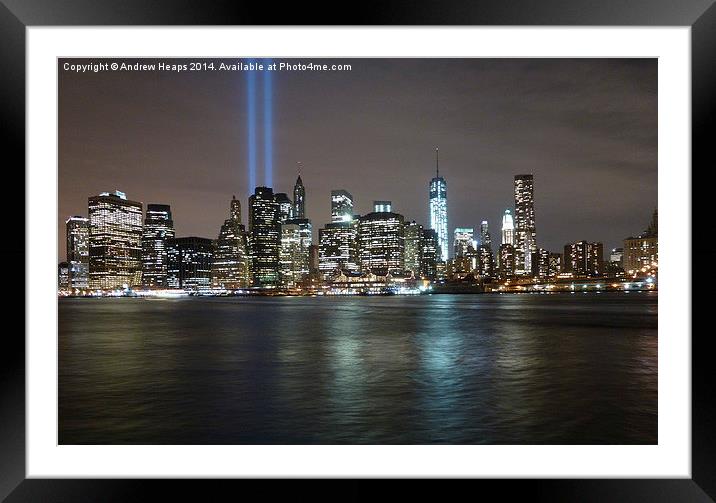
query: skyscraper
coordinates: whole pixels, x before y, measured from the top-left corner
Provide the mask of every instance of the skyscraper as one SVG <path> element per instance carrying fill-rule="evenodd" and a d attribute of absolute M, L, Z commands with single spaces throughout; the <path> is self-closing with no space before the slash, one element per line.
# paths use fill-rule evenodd
<path fill-rule="evenodd" d="M 439 175 L 439 151 L 436 147 L 436 176 L 431 180 L 429 192 L 430 222 L 430 228 L 436 231 L 441 252 L 441 257 L 442 261 L 447 261 L 449 255 L 448 244 L 447 202 L 447 192 L 445 179 Z"/>
<path fill-rule="evenodd" d="M 531 266 L 531 275 L 536 278 L 541 279 L 547 278 L 550 274 L 550 252 L 547 250 L 542 248 L 538 248 L 537 251 L 532 253 Z"/>
<path fill-rule="evenodd" d="M 658 215 L 655 209 L 649 227 L 637 237 L 629 237 L 624 240 L 623 259 L 623 269 L 631 274 L 638 272 L 644 268 L 652 269 L 658 262 Z"/>
<path fill-rule="evenodd" d="M 67 262 L 60 262 L 58 265 L 58 290 L 65 292 L 69 290 L 70 286 L 70 264 Z"/>
<path fill-rule="evenodd" d="M 309 219 L 304 218 L 302 219 L 290 219 L 281 225 L 281 244 L 280 257 L 281 285 L 288 287 L 295 287 L 299 283 L 308 278 L 310 271 L 310 248 L 312 244 L 312 225 Z"/>
<path fill-rule="evenodd" d="M 501 228 L 502 236 L 502 244 L 514 245 L 514 223 L 513 216 L 508 208 L 504 213 L 502 221 L 502 230 Z"/>
<path fill-rule="evenodd" d="M 436 231 L 433 229 L 422 229 L 422 249 L 420 267 L 420 276 L 427 279 L 434 281 L 438 278 L 437 264 L 441 261 L 441 252 Z"/>
<path fill-rule="evenodd" d="M 486 220 L 482 220 L 480 227 L 481 246 L 485 246 L 492 251 L 491 244 L 491 236 L 489 230 L 488 223 Z"/>
<path fill-rule="evenodd" d="M 104 192 L 88 198 L 89 236 L 89 288 L 106 290 L 141 285 L 141 275 L 142 203 L 128 200 L 123 192 L 116 191 L 112 193 Z"/>
<path fill-rule="evenodd" d="M 563 270 L 567 273 L 572 273 L 575 277 L 594 276 L 599 276 L 603 274 L 603 245 L 599 242 L 590 243 L 586 241 L 579 241 L 579 242 L 567 244 L 564 248 L 564 261 Z"/>
<path fill-rule="evenodd" d="M 71 216 L 66 221 L 67 262 L 68 266 L 68 287 L 74 289 L 86 289 L 89 285 L 89 220 L 81 216 Z"/>
<path fill-rule="evenodd" d="M 157 204 L 148 204 L 146 212 L 142 237 L 142 286 L 152 289 L 159 288 L 167 288 L 167 255 L 166 240 L 175 236 L 171 211 L 169 205 Z"/>
<path fill-rule="evenodd" d="M 255 287 L 276 287 L 279 281 L 279 261 L 281 234 L 279 209 L 272 189 L 268 187 L 256 187 L 254 194 L 249 199 L 249 225 L 252 283 Z"/>
<path fill-rule="evenodd" d="M 392 271 L 404 269 L 404 216 L 390 211 L 375 211 L 360 217 L 358 235 L 360 268 L 363 273 L 371 272 L 377 275 L 385 275 Z M 373 209 L 392 209 L 392 204 L 388 201 L 376 201 Z"/>
<path fill-rule="evenodd" d="M 324 279 L 329 278 L 336 270 L 354 271 L 358 270 L 358 221 L 333 222 L 328 224 L 323 228 L 319 230 L 319 269 Z"/>
<path fill-rule="evenodd" d="M 176 237 L 167 239 L 167 283 L 169 288 L 182 289 L 189 293 L 208 292 L 211 287 L 211 271 L 213 255 L 213 244 L 211 238 L 191 237 Z"/>
<path fill-rule="evenodd" d="M 514 175 L 515 217 L 515 274 L 520 275 L 531 274 L 531 261 L 532 253 L 537 251 L 535 223 L 533 174 Z"/>
<path fill-rule="evenodd" d="M 275 201 L 278 206 L 279 216 L 279 220 L 281 224 L 292 218 L 294 209 L 293 204 L 288 197 L 286 193 L 275 193 Z"/>
<path fill-rule="evenodd" d="M 461 228 L 459 227 L 454 229 L 454 241 L 453 248 L 455 257 L 465 257 L 468 253 L 469 248 L 475 249 L 474 230 L 473 228 Z"/>
<path fill-rule="evenodd" d="M 563 257 L 561 253 L 549 253 L 549 277 L 555 277 L 562 272 L 562 267 Z"/>
<path fill-rule="evenodd" d="M 404 266 L 405 270 L 414 272 L 415 277 L 420 277 L 420 265 L 422 258 L 423 247 L 422 243 L 423 237 L 423 225 L 417 224 L 414 220 L 405 224 L 404 233 Z"/>
<path fill-rule="evenodd" d="M 503 243 L 499 248 L 498 262 L 499 276 L 501 280 L 509 279 L 513 277 L 515 273 L 515 250 L 513 244 Z"/>
<path fill-rule="evenodd" d="M 482 277 L 489 278 L 494 277 L 494 258 L 491 250 L 488 246 L 482 245 L 477 250 L 479 260 L 478 263 L 478 269 L 479 273 Z"/>
<path fill-rule="evenodd" d="M 245 228 L 241 223 L 241 208 L 240 201 L 233 196 L 230 205 L 229 218 L 225 220 L 221 227 L 216 241 L 211 271 L 212 287 L 234 290 L 244 288 L 250 285 L 250 259 L 248 251 L 248 241 Z"/>
<path fill-rule="evenodd" d="M 345 190 L 341 189 L 331 191 L 331 223 L 352 221 L 353 217 L 353 196 Z"/>
<path fill-rule="evenodd" d="M 299 175 L 295 184 L 293 194 L 294 198 L 293 203 L 294 207 L 293 212 L 293 218 L 306 218 L 305 203 L 305 196 L 306 198 L 305 190 L 300 174 Z"/>

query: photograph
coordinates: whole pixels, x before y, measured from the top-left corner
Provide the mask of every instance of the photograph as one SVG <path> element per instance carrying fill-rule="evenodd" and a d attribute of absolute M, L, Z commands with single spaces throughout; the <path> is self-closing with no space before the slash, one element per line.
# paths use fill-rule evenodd
<path fill-rule="evenodd" d="M 427 444 L 659 445 L 658 380 L 658 58 L 264 58 L 57 58 L 57 436 L 59 445 L 419 445 Z"/>

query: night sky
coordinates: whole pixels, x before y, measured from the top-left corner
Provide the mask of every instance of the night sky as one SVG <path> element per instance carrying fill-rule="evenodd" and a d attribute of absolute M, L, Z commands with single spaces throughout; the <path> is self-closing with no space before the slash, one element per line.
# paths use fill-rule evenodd
<path fill-rule="evenodd" d="M 274 191 L 292 193 L 299 160 L 307 195 L 307 213 L 316 230 L 330 220 L 330 190 L 343 188 L 353 193 L 357 214 L 371 212 L 373 200 L 393 200 L 393 210 L 428 226 L 428 185 L 435 172 L 434 146 L 440 147 L 440 173 L 446 178 L 448 190 L 448 225 L 451 240 L 454 227 L 478 227 L 482 219 L 488 219 L 495 249 L 500 243 L 501 214 L 513 205 L 513 175 L 534 173 L 537 245 L 560 253 L 565 243 L 578 240 L 603 241 L 605 250 L 622 245 L 623 238 L 644 231 L 657 204 L 657 59 L 301 59 L 292 61 L 351 64 L 351 72 L 273 72 L 273 155 Z M 104 191 L 123 190 L 131 200 L 171 205 L 177 235 L 215 238 L 228 212 L 232 193 L 241 198 L 244 224 L 249 191 L 247 169 L 247 72 L 121 72 L 77 73 L 62 70 L 63 62 L 123 61 L 119 60 L 59 60 L 59 200 L 58 233 L 59 257 L 65 257 L 65 219 L 71 215 L 87 215 L 87 197 Z M 257 181 L 263 185 L 263 76 L 257 75 Z M 162 60 L 173 64 L 189 60 Z"/>

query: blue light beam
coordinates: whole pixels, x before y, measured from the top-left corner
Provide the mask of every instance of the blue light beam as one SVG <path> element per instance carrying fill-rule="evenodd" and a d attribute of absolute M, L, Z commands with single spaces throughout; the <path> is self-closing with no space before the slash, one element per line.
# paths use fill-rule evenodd
<path fill-rule="evenodd" d="M 253 194 L 256 183 L 256 88 L 256 77 L 254 71 L 250 70 L 247 73 L 247 111 L 248 145 L 247 144 L 248 158 L 248 190 L 249 194 Z"/>
<path fill-rule="evenodd" d="M 269 187 L 273 187 L 273 149 L 272 126 L 272 72 L 266 69 L 264 73 L 264 170 L 265 186 Z M 265 60 L 266 67 L 271 64 L 271 60 Z"/>

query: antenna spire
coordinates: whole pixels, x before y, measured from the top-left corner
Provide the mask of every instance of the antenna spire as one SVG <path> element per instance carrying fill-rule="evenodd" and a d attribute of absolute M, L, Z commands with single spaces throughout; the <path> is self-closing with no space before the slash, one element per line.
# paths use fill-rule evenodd
<path fill-rule="evenodd" d="M 437 147 L 435 148 L 436 156 L 436 177 L 439 178 L 439 148 Z"/>

